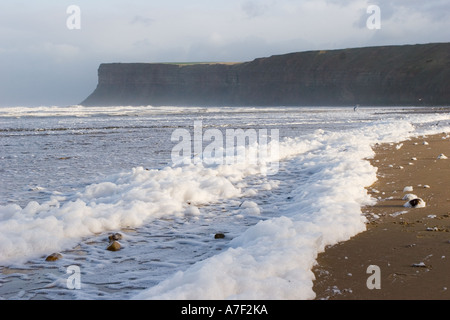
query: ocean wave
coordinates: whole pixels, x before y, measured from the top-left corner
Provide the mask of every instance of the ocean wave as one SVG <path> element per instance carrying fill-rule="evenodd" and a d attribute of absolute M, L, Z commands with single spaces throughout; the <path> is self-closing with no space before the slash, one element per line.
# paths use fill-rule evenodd
<path fill-rule="evenodd" d="M 313 275 L 311 270 L 317 255 L 325 246 L 345 240 L 365 229 L 365 220 L 361 213 L 361 206 L 374 203 L 364 188 L 376 181 L 376 170 L 365 159 L 373 156 L 372 144 L 386 142 L 396 142 L 415 135 L 435 133 L 450 129 L 450 125 L 431 125 L 440 121 L 448 123 L 448 115 L 412 115 L 399 119 L 390 119 L 367 123 L 355 129 L 336 132 L 320 130 L 297 137 L 284 138 L 280 143 L 277 158 L 262 159 L 265 164 L 278 160 L 287 162 L 294 169 L 304 173 L 303 180 L 294 182 L 291 191 L 285 195 L 290 201 L 280 201 L 272 218 L 260 221 L 230 241 L 230 246 L 221 253 L 200 261 L 135 296 L 139 299 L 309 299 L 315 297 L 312 288 Z M 22 263 L 52 252 L 73 248 L 82 238 L 107 231 L 138 227 L 158 219 L 202 215 L 199 207 L 217 202 L 235 199 L 242 199 L 245 195 L 242 187 L 250 177 L 259 175 L 269 190 L 273 185 L 269 176 L 263 175 L 260 165 L 237 162 L 230 165 L 181 165 L 149 170 L 139 167 L 112 176 L 69 196 L 52 196 L 50 200 L 40 203 L 33 201 L 24 207 L 13 205 L 0 206 L 0 264 Z M 251 214 L 258 214 L 258 206 L 249 200 L 242 209 Z"/>

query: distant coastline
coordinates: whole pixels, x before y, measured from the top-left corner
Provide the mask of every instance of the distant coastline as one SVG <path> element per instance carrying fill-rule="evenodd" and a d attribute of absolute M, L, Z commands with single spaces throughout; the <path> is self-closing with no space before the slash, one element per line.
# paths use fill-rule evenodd
<path fill-rule="evenodd" d="M 277 55 L 265 58 L 259 58 L 249 62 L 149 63 L 115 63 L 101 64 L 98 70 L 98 84 L 94 92 L 80 104 L 87 106 L 138 105 L 207 106 L 340 106 L 349 105 L 372 106 L 450 106 L 450 43 L 431 43 L 425 44 L 310 51 Z"/>

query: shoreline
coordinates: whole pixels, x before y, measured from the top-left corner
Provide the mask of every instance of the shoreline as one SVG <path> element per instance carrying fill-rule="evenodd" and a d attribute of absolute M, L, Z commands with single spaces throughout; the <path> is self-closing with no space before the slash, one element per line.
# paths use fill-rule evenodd
<path fill-rule="evenodd" d="M 450 299 L 450 159 L 438 159 L 440 153 L 450 157 L 450 136 L 447 132 L 435 135 L 413 138 L 399 143 L 378 145 L 374 147 L 375 155 L 370 161 L 372 165 L 378 168 L 377 181 L 367 188 L 372 197 L 380 199 L 375 205 L 362 208 L 363 213 L 368 219 L 366 230 L 348 240 L 326 248 L 317 258 L 317 263 L 313 270 L 316 278 L 313 288 L 317 300 L 437 300 Z M 409 201 L 402 199 L 408 192 L 426 201 L 426 206 L 422 208 L 408 208 L 403 205 Z M 405 186 L 413 186 L 413 191 L 404 191 Z M 377 271 L 368 267 L 377 266 Z"/>
<path fill-rule="evenodd" d="M 439 154 L 444 153 L 450 157 L 450 134 L 446 133 L 427 137 L 408 140 L 401 143 L 375 146 L 376 156 L 370 160 L 372 165 L 378 167 L 378 181 L 368 188 L 372 196 L 381 198 L 377 205 L 363 208 L 363 212 L 369 220 L 368 229 L 350 240 L 328 248 L 317 260 L 319 264 L 314 270 L 317 279 L 313 289 L 317 295 L 316 299 L 404 299 L 403 292 L 425 291 L 423 297 L 428 298 L 428 289 L 423 290 L 430 281 L 416 283 L 415 279 L 439 273 L 438 279 L 433 279 L 433 287 L 429 290 L 438 292 L 439 296 L 431 296 L 432 299 L 448 299 L 450 295 L 450 278 L 447 274 L 449 269 L 450 229 L 450 199 L 449 170 L 450 160 L 436 160 Z M 54 271 L 61 278 L 60 269 L 35 269 L 39 282 L 29 283 L 28 269 L 12 268 L 4 269 L 0 268 L 0 272 L 12 274 L 5 283 L 0 283 L 0 299 L 21 299 L 25 289 L 22 284 L 32 285 L 31 289 L 48 286 L 47 280 L 56 278 L 50 274 Z M 408 185 L 414 186 L 414 193 L 423 198 L 427 204 L 426 208 L 411 209 L 403 208 L 403 188 Z M 381 290 L 367 290 L 366 281 L 370 275 L 365 272 L 370 264 L 381 267 Z M 441 237 L 438 251 L 428 252 L 425 246 L 438 247 L 434 241 L 436 237 Z M 418 233 L 429 242 L 417 243 L 414 239 Z M 47 299 L 45 292 L 35 295 L 32 299 L 40 300 Z M 9 297 L 8 289 L 15 285 L 19 290 Z M 387 281 L 403 285 L 398 288 L 389 287 Z M 441 212 L 442 196 L 446 205 L 446 213 Z M 410 237 L 398 239 L 398 233 L 405 233 Z M 381 250 L 393 246 L 387 254 Z M 429 227 L 437 229 L 432 232 L 425 230 Z M 398 267 L 401 258 L 403 263 Z M 406 298 L 417 298 L 413 295 Z M 431 185 L 424 189 L 423 185 Z M 420 265 L 413 268 L 412 264 Z M 430 144 L 424 145 L 424 140 Z M 406 176 L 398 178 L 399 174 Z M 376 252 L 378 255 L 368 255 Z M 411 160 L 414 156 L 418 160 Z M 381 249 L 374 246 L 381 245 Z M 398 169 L 401 164 L 404 168 Z M 434 219 L 428 216 L 435 215 Z M 442 280 L 445 275 L 445 284 Z"/>

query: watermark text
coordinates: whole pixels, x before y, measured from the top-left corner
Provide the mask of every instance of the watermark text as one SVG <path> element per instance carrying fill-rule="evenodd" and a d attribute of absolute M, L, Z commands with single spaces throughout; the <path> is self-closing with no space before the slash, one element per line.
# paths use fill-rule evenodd
<path fill-rule="evenodd" d="M 70 275 L 67 280 L 66 284 L 68 289 L 72 290 L 76 289 L 77 290 L 81 289 L 81 272 L 80 267 L 75 265 L 72 265 L 68 267 L 67 266 L 66 273 Z"/>
<path fill-rule="evenodd" d="M 366 27 L 370 30 L 377 30 L 381 29 L 381 10 L 379 6 L 375 5 L 369 5 L 367 9 L 367 14 L 371 14 L 366 21 Z"/>
<path fill-rule="evenodd" d="M 77 30 L 81 29 L 81 10 L 79 6 L 75 5 L 69 5 L 71 6 L 67 7 L 66 13 L 69 15 L 66 21 L 66 25 L 69 30 Z"/>
<path fill-rule="evenodd" d="M 370 290 L 377 289 L 381 289 L 381 270 L 379 266 L 374 265 L 370 265 L 367 269 L 366 272 L 367 274 L 371 274 L 367 280 L 366 284 L 368 289 Z"/>
<path fill-rule="evenodd" d="M 225 129 L 225 136 L 222 131 L 215 128 L 204 130 L 202 121 L 194 121 L 194 125 L 193 136 L 188 129 L 177 129 L 172 133 L 171 142 L 178 142 L 172 149 L 171 157 L 174 164 L 186 164 L 223 165 L 243 164 L 250 165 L 256 165 L 260 167 L 261 173 L 270 175 L 277 174 L 279 167 L 279 129 L 271 129 L 270 132 L 266 129 Z M 203 143 L 208 143 L 205 147 Z"/>

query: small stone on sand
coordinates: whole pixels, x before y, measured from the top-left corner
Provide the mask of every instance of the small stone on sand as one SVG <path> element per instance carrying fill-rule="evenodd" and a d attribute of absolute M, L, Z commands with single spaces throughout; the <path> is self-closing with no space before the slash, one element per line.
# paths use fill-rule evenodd
<path fill-rule="evenodd" d="M 121 247 L 120 243 L 116 241 L 112 241 L 114 242 L 111 242 L 109 246 L 108 245 L 107 250 L 112 251 L 119 251 Z"/>
<path fill-rule="evenodd" d="M 54 253 L 48 256 L 47 257 L 45 260 L 46 261 L 54 261 L 58 260 L 62 258 L 62 255 L 59 253 Z"/>
<path fill-rule="evenodd" d="M 109 237 L 108 238 L 110 242 L 112 241 L 121 240 L 123 238 L 122 234 L 118 233 L 116 233 L 109 235 Z"/>
<path fill-rule="evenodd" d="M 414 199 L 413 199 L 404 204 L 404 207 L 415 208 L 422 208 L 426 206 L 426 203 L 420 198 L 416 198 Z"/>

